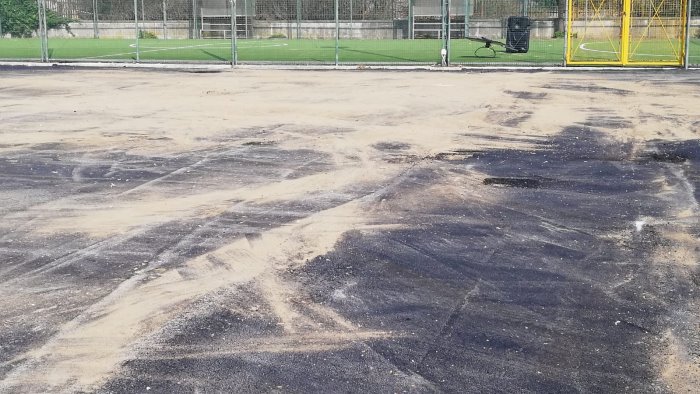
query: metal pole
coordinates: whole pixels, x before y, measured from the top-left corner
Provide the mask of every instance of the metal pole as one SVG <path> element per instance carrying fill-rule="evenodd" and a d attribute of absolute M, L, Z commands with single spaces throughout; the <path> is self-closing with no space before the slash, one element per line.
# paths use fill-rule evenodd
<path fill-rule="evenodd" d="M 45 53 L 44 55 L 47 62 L 49 61 L 49 55 L 48 34 L 47 22 L 46 13 L 46 4 L 45 0 L 42 0 L 42 8 L 43 30 L 44 33 L 43 36 L 44 43 Z"/>
<path fill-rule="evenodd" d="M 689 70 L 689 61 L 690 41 L 691 31 L 690 27 L 692 14 L 692 0 L 688 0 L 686 6 L 686 12 L 687 16 L 686 27 L 685 48 L 684 65 L 684 69 Z"/>
<path fill-rule="evenodd" d="M 468 37 L 469 35 L 469 30 L 470 10 L 470 1 L 472 0 L 465 0 L 465 6 L 464 27 L 464 37 Z"/>
<path fill-rule="evenodd" d="M 38 11 L 38 30 L 37 32 L 39 36 L 41 47 L 41 62 L 48 62 L 48 52 L 46 36 L 45 11 L 44 4 L 44 0 L 37 0 Z"/>
<path fill-rule="evenodd" d="M 447 28 L 446 41 L 447 56 L 446 57 L 448 67 L 450 64 L 450 57 L 451 53 L 450 49 L 451 45 L 451 21 L 450 2 L 449 0 L 445 0 L 446 6 L 446 24 Z"/>
<path fill-rule="evenodd" d="M 301 18 L 302 6 L 301 0 L 297 0 L 296 5 L 296 16 L 297 34 L 295 38 L 300 39 L 301 28 L 300 26 L 301 22 Z"/>
<path fill-rule="evenodd" d="M 98 28 L 99 19 L 97 5 L 97 0 L 93 0 L 93 35 L 95 39 L 99 38 L 99 26 Z"/>
<path fill-rule="evenodd" d="M 447 0 L 441 0 L 441 5 L 440 3 L 441 9 L 441 30 L 440 32 L 441 36 L 437 38 L 442 39 L 442 48 L 445 49 L 445 41 L 444 43 L 445 35 L 445 14 L 444 9 L 445 1 Z"/>
<path fill-rule="evenodd" d="M 162 3 L 163 24 L 163 39 L 167 39 L 167 7 L 166 0 L 163 0 Z"/>
<path fill-rule="evenodd" d="M 248 2 L 250 0 L 244 0 L 244 22 L 245 34 L 244 38 L 249 38 L 249 21 Z"/>
<path fill-rule="evenodd" d="M 243 25 L 245 28 L 245 38 L 249 38 L 248 35 L 248 0 L 243 0 L 243 21 L 246 23 Z"/>
<path fill-rule="evenodd" d="M 415 38 L 414 25 L 414 15 L 413 6 L 414 0 L 409 0 L 409 11 L 408 9 L 409 14 L 408 18 L 409 18 L 408 22 L 409 26 L 409 36 L 410 40 Z"/>
<path fill-rule="evenodd" d="M 353 16 L 353 0 L 350 0 L 350 27 L 352 30 Z"/>
<path fill-rule="evenodd" d="M 134 8 L 135 34 L 136 58 L 136 62 L 140 62 L 139 34 L 139 29 L 138 8 L 138 0 L 134 0 Z"/>
<path fill-rule="evenodd" d="M 196 0 L 192 0 L 192 38 L 195 39 L 197 38 L 197 32 L 196 34 L 197 25 L 196 6 Z"/>
<path fill-rule="evenodd" d="M 41 0 L 37 0 L 37 8 L 38 28 L 37 33 L 40 40 L 41 52 L 41 62 L 44 62 L 44 54 L 45 52 L 43 36 L 42 10 L 41 4 Z"/>
<path fill-rule="evenodd" d="M 568 53 L 570 42 L 569 32 L 569 28 L 572 23 L 571 18 L 570 20 L 572 10 L 569 8 L 572 4 L 571 0 L 568 0 L 566 4 L 565 17 L 566 22 L 564 26 L 564 35 L 563 56 L 563 60 L 562 64 L 565 68 L 567 65 Z M 589 2 L 585 1 L 586 5 Z M 585 16 L 587 17 L 587 10 Z"/>
<path fill-rule="evenodd" d="M 231 59 L 232 57 L 231 63 L 232 67 L 237 65 L 237 31 L 236 8 L 236 0 L 229 0 L 231 11 L 231 27 L 232 31 L 231 44 Z"/>
<path fill-rule="evenodd" d="M 41 52 L 40 54 L 41 58 L 41 62 L 44 62 L 44 44 L 42 30 L 41 5 L 41 0 L 37 0 L 37 8 L 38 28 L 37 33 L 40 40 Z"/>
<path fill-rule="evenodd" d="M 524 16 L 528 16 L 529 2 L 529 0 L 523 0 L 523 4 L 522 15 Z"/>
<path fill-rule="evenodd" d="M 145 21 L 145 17 L 144 4 L 144 0 L 141 0 L 141 20 L 144 21 Z"/>
<path fill-rule="evenodd" d="M 340 34 L 339 21 L 339 0 L 335 0 L 334 2 L 335 8 L 335 21 L 336 35 L 335 40 L 336 38 L 335 45 L 335 65 L 338 66 L 339 62 L 339 38 Z"/>
<path fill-rule="evenodd" d="M 449 4 L 449 0 L 441 0 L 441 30 L 442 38 L 441 63 L 446 66 L 449 65 Z"/>

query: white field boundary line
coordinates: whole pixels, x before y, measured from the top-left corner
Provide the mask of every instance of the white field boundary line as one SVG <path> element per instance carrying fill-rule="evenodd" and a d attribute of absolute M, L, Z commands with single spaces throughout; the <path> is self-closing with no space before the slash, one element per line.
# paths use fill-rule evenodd
<path fill-rule="evenodd" d="M 206 47 L 214 49 L 223 49 L 230 48 L 230 45 L 217 46 L 220 44 L 218 43 L 193 45 L 174 47 L 139 47 L 139 53 L 147 53 L 167 51 L 174 50 L 195 49 L 203 47 Z M 130 55 L 135 55 L 137 51 L 133 50 L 133 51 L 114 54 L 100 55 L 99 56 L 85 57 L 86 60 L 95 59 L 108 58 L 112 57 Z M 289 44 L 281 43 L 277 44 L 258 46 L 243 46 L 244 49 L 278 47 L 286 46 Z M 133 48 L 137 47 L 135 43 L 129 45 L 129 47 Z"/>
<path fill-rule="evenodd" d="M 579 48 L 585 51 L 610 54 L 617 54 L 619 52 L 594 49 L 591 49 L 585 46 L 591 44 L 597 44 L 602 43 L 607 44 L 604 42 L 591 42 L 587 43 L 583 43 L 579 45 Z M 673 55 L 653 54 L 635 53 L 634 55 L 638 56 L 661 57 L 669 57 L 673 58 Z M 692 58 L 700 57 L 700 56 L 689 56 Z"/>

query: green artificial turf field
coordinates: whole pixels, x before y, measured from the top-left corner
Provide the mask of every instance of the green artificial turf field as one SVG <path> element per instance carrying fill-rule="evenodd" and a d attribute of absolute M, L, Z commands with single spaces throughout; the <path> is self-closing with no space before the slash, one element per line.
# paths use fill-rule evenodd
<path fill-rule="evenodd" d="M 351 63 L 436 63 L 440 61 L 441 40 L 422 39 L 418 40 L 341 40 L 339 44 L 339 61 Z M 335 40 L 263 40 L 238 40 L 238 58 L 242 62 L 331 63 L 335 62 Z M 231 44 L 229 40 L 204 39 L 200 40 L 169 40 L 143 39 L 139 41 L 140 60 L 185 61 L 231 61 Z M 49 39 L 49 57 L 54 60 L 89 60 L 102 61 L 135 59 L 136 51 L 134 40 L 109 39 Z M 563 39 L 532 40 L 528 54 L 506 54 L 499 48 L 495 57 L 477 57 L 473 52 L 481 45 L 467 40 L 451 40 L 451 62 L 517 62 L 560 63 L 563 56 Z M 40 57 L 40 42 L 35 39 L 2 39 L 0 43 L 0 59 L 35 59 Z"/>
<path fill-rule="evenodd" d="M 339 62 L 344 63 L 376 63 L 409 64 L 413 63 L 434 64 L 440 61 L 441 40 L 425 39 L 410 40 L 341 40 L 339 44 Z M 238 58 L 240 62 L 323 63 L 335 63 L 335 40 L 238 40 Z M 451 43 L 451 64 L 474 63 L 517 63 L 560 64 L 563 59 L 564 39 L 531 39 L 529 53 L 505 53 L 502 47 L 497 47 L 495 57 L 487 50 L 481 50 L 475 56 L 475 51 L 482 44 L 462 39 L 453 39 Z M 228 62 L 231 58 L 231 42 L 227 40 L 206 39 L 192 40 L 173 40 L 141 39 L 139 43 L 140 59 L 144 61 L 189 61 Z M 51 60 L 127 61 L 136 59 L 135 41 L 123 39 L 49 39 L 49 55 Z M 38 39 L 0 39 L 0 59 L 29 60 L 40 58 L 40 43 Z M 610 44 L 590 42 L 576 52 L 587 59 L 604 59 L 614 57 L 609 51 Z M 637 53 L 641 54 L 640 60 L 650 60 L 663 59 L 669 51 L 652 41 L 639 47 Z M 691 64 L 700 63 L 700 40 L 696 39 L 691 42 Z"/>

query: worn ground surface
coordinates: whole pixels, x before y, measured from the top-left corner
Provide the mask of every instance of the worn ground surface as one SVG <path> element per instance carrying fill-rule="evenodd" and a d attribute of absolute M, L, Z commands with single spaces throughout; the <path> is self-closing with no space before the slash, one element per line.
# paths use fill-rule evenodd
<path fill-rule="evenodd" d="M 217 73 L 4 69 L 0 79 L 0 392 L 524 392 L 692 392 L 700 386 L 700 207 L 700 74 L 677 72 L 572 73 L 487 73 L 236 71 Z"/>

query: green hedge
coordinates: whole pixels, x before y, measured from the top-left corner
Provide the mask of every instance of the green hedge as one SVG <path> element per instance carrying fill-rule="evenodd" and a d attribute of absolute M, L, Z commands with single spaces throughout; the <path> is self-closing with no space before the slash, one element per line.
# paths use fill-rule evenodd
<path fill-rule="evenodd" d="M 36 0 L 0 0 L 0 26 L 3 35 L 9 34 L 13 37 L 29 37 L 38 30 L 39 25 L 38 18 L 38 6 Z M 72 20 L 61 16 L 52 11 L 46 10 L 47 26 L 49 29 L 62 28 L 68 29 L 68 24 Z"/>

